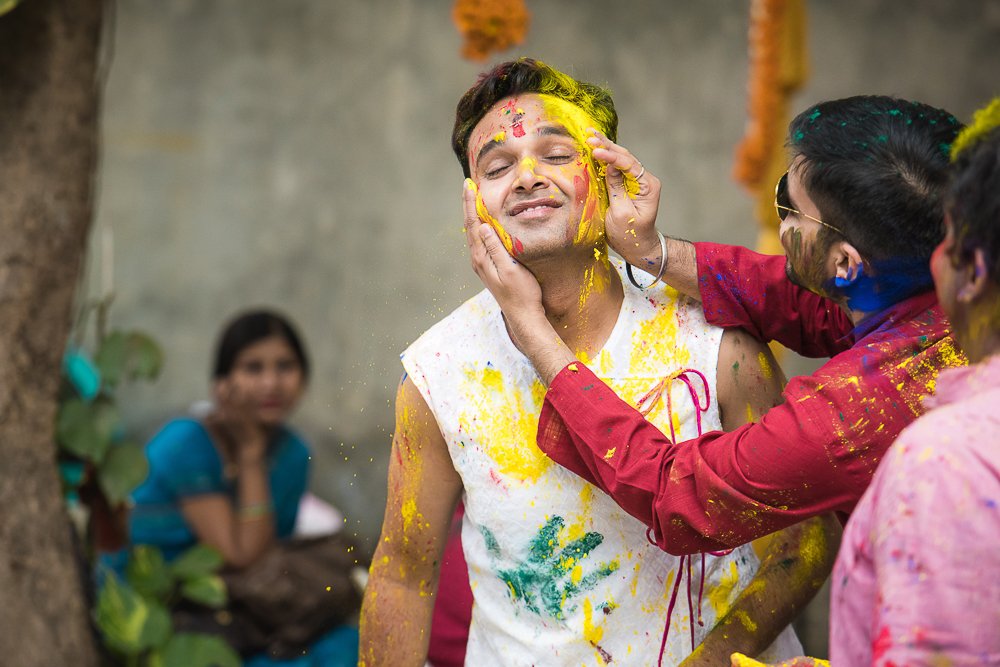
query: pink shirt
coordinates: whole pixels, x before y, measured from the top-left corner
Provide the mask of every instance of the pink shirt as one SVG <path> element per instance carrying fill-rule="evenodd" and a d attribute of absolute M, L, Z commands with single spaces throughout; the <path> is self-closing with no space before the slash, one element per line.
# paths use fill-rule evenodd
<path fill-rule="evenodd" d="M 831 662 L 833 666 L 1000 665 L 1000 354 L 977 365 L 941 371 L 935 396 L 924 401 L 930 411 L 904 430 L 887 453 L 847 524 L 832 578 L 831 628 Z"/>

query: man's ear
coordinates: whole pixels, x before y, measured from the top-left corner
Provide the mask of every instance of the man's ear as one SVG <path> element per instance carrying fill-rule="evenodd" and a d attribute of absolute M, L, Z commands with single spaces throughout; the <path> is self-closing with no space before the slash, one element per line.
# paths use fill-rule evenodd
<path fill-rule="evenodd" d="M 975 302 L 988 291 L 990 280 L 989 271 L 982 248 L 975 248 L 972 257 L 972 261 L 960 270 L 960 279 L 963 283 L 958 289 L 957 297 L 960 302 L 967 303 Z"/>
<path fill-rule="evenodd" d="M 863 262 L 860 254 L 853 245 L 846 241 L 841 241 L 832 245 L 833 259 L 835 263 L 835 284 L 839 287 L 845 287 L 851 284 L 862 272 Z"/>

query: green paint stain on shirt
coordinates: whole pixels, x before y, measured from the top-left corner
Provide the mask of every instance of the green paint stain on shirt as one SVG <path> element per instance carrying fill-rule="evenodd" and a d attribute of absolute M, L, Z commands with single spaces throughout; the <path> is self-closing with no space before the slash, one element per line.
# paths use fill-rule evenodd
<path fill-rule="evenodd" d="M 620 568 L 617 561 L 601 564 L 587 575 L 581 576 L 574 582 L 573 572 L 605 539 L 598 532 L 589 532 L 559 550 L 559 533 L 565 524 L 563 518 L 557 516 L 549 519 L 529 543 L 527 560 L 514 568 L 501 568 L 495 573 L 506 585 L 509 594 L 514 601 L 523 604 L 526 609 L 535 614 L 548 616 L 555 619 L 564 619 L 564 613 L 577 609 L 573 601 L 578 595 L 592 589 L 601 581 Z M 500 556 L 499 545 L 495 537 L 488 529 L 482 528 L 488 551 L 494 556 Z"/>

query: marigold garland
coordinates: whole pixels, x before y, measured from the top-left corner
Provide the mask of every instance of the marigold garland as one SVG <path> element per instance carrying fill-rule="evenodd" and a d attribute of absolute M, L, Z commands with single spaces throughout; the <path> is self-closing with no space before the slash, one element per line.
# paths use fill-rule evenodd
<path fill-rule="evenodd" d="M 755 187 L 766 168 L 778 129 L 775 124 L 781 108 L 782 92 L 779 87 L 780 49 L 781 41 L 778 37 L 785 8 L 785 0 L 752 0 L 751 7 L 749 39 L 750 71 L 748 90 L 748 118 L 744 137 L 736 149 L 735 178 L 748 187 Z"/>
<path fill-rule="evenodd" d="M 498 52 L 523 43 L 530 20 L 530 15 L 523 0 L 456 0 L 452 14 L 454 23 L 465 40 L 461 52 L 463 57 L 476 61 L 485 61 L 491 53 Z"/>

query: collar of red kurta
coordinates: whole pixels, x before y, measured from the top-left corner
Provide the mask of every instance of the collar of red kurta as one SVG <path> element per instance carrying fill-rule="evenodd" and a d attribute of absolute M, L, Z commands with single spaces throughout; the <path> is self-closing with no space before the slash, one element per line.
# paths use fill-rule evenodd
<path fill-rule="evenodd" d="M 938 307 L 937 295 L 931 290 L 907 298 L 877 313 L 871 314 L 857 324 L 851 332 L 840 340 L 854 343 L 851 346 L 859 344 L 862 340 L 870 335 L 891 330 L 927 311 Z"/>

